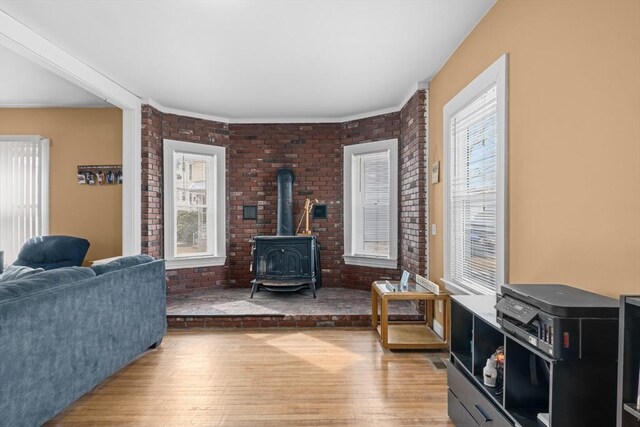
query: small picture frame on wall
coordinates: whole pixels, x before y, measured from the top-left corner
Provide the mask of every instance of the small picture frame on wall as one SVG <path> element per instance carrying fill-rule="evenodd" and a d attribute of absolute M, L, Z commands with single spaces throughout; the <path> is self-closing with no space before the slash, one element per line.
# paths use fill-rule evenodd
<path fill-rule="evenodd" d="M 86 177 L 86 183 L 89 185 L 94 185 L 95 183 L 95 175 L 93 172 L 89 171 L 85 173 Z"/>
<path fill-rule="evenodd" d="M 440 180 L 440 163 L 441 162 L 437 161 L 433 163 L 431 170 L 431 183 L 433 184 L 437 184 Z"/>
<path fill-rule="evenodd" d="M 122 165 L 77 165 L 77 178 L 78 184 L 94 185 L 99 186 L 107 186 L 117 184 L 122 184 L 123 181 L 122 176 Z"/>

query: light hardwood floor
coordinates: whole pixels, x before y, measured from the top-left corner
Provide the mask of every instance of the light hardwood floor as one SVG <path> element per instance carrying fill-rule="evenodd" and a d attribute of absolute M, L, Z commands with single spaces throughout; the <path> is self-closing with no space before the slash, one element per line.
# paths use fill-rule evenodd
<path fill-rule="evenodd" d="M 381 347 L 373 330 L 323 329 L 290 329 L 286 330 L 204 330 L 185 332 L 170 332 L 159 349 L 149 351 L 76 402 L 47 425 L 224 426 L 305 426 L 318 425 L 391 426 L 398 425 L 451 426 L 446 413 L 446 370 L 436 369 L 429 358 L 434 353 L 416 352 L 391 352 Z"/>

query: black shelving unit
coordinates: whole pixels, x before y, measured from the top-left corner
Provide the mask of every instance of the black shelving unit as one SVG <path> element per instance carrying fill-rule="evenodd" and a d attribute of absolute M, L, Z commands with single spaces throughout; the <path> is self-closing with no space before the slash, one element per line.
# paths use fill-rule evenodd
<path fill-rule="evenodd" d="M 508 426 L 539 427 L 538 414 L 548 414 L 549 427 L 606 427 L 615 425 L 616 360 L 569 360 L 565 361 L 554 359 L 503 330 L 496 320 L 495 296 L 452 296 L 451 315 L 451 362 L 448 368 L 449 392 L 449 416 L 458 427 L 491 426 L 495 427 Z M 502 391 L 484 385 L 482 376 L 486 360 L 500 345 L 505 349 L 504 384 Z"/>
<path fill-rule="evenodd" d="M 617 418 L 617 427 L 640 427 L 640 410 L 637 406 L 640 370 L 640 296 L 620 296 L 619 348 Z"/>

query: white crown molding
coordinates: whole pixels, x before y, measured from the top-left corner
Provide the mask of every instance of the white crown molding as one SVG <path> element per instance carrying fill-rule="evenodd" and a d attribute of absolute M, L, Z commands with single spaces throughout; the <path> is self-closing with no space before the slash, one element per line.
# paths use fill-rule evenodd
<path fill-rule="evenodd" d="M 168 107 L 150 98 L 146 98 L 142 99 L 142 103 L 150 106 L 166 114 L 174 114 L 178 116 L 182 116 L 230 124 L 250 124 L 254 123 L 261 124 L 302 123 L 344 123 L 359 120 L 391 113 L 396 113 L 404 108 L 411 98 L 417 91 L 429 88 L 429 82 L 422 81 L 412 85 L 408 93 L 403 99 L 401 103 L 393 107 L 345 116 L 339 117 L 281 117 L 265 119 L 263 118 L 246 118 L 238 119 L 199 113 Z"/>
<path fill-rule="evenodd" d="M 364 119 L 386 114 L 399 112 L 413 96 L 418 90 L 424 90 L 429 88 L 429 82 L 425 81 L 421 81 L 412 85 L 406 96 L 403 98 L 402 102 L 395 106 L 383 109 L 369 111 L 347 116 L 323 118 L 284 118 L 262 119 L 229 119 L 229 123 L 233 124 L 248 123 L 298 123 L 344 123 L 356 120 Z"/>
<path fill-rule="evenodd" d="M 285 124 L 308 123 L 344 123 L 355 120 L 367 118 L 399 111 L 398 107 L 390 107 L 392 108 L 383 109 L 349 116 L 337 117 L 326 117 L 320 118 L 314 117 L 304 118 L 267 118 L 248 118 L 230 119 L 229 124 Z"/>
<path fill-rule="evenodd" d="M 231 118 L 211 115 L 177 109 L 166 106 L 150 98 L 145 98 L 140 101 L 164 113 L 225 123 L 230 124 L 266 124 L 321 123 L 344 123 L 391 113 L 395 113 L 401 110 L 413 96 L 417 91 L 428 89 L 429 83 L 425 81 L 421 81 L 411 86 L 411 88 L 400 104 L 388 108 L 365 112 L 347 116 L 337 117 L 326 117 L 320 118 L 316 117 L 290 118 L 285 117 L 277 118 Z"/>
<path fill-rule="evenodd" d="M 339 123 L 344 123 L 356 120 L 360 120 L 381 115 L 399 112 L 401 109 L 396 106 L 389 108 L 371 111 L 348 116 L 341 117 L 334 120 Z"/>
<path fill-rule="evenodd" d="M 411 86 L 411 87 L 407 94 L 397 108 L 399 112 L 410 100 L 414 95 L 417 92 L 421 90 L 427 90 L 429 87 L 429 81 L 420 81 Z"/>
<path fill-rule="evenodd" d="M 194 112 L 168 107 L 155 100 L 151 98 L 144 98 L 141 100 L 142 104 L 146 104 L 162 112 L 163 113 L 189 117 L 225 123 L 231 123 L 229 118 L 225 117 L 211 115 Z"/>

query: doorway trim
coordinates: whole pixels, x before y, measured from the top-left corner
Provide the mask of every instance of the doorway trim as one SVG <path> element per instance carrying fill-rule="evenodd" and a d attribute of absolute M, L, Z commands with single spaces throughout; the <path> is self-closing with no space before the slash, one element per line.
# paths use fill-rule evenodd
<path fill-rule="evenodd" d="M 106 101 L 122 110 L 122 157 L 124 175 L 122 201 L 122 255 L 140 254 L 141 248 L 141 102 L 140 98 L 71 55 L 42 36 L 4 12 L 0 10 L 0 44 L 10 49 L 50 71 Z"/>

